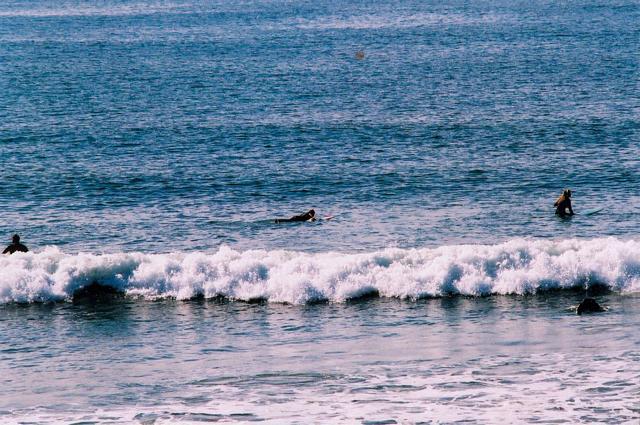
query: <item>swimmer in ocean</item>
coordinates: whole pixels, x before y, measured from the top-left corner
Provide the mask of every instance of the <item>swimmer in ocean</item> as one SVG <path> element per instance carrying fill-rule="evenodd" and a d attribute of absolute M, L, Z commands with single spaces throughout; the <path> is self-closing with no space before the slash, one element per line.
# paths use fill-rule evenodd
<path fill-rule="evenodd" d="M 316 221 L 315 216 L 315 211 L 312 209 L 307 212 L 299 215 L 294 216 L 288 219 L 275 219 L 275 223 L 290 222 Z"/>
<path fill-rule="evenodd" d="M 3 252 L 3 254 L 12 254 L 15 252 L 28 252 L 28 248 L 24 245 L 20 243 L 20 237 L 18 234 L 14 234 L 12 238 L 12 244 L 8 245 Z"/>
<path fill-rule="evenodd" d="M 554 205 L 556 208 L 555 214 L 563 218 L 567 216 L 573 216 L 574 214 L 572 207 L 570 198 L 572 193 L 570 189 L 565 189 L 560 197 L 555 201 Z M 569 212 L 567 214 L 567 208 Z"/>

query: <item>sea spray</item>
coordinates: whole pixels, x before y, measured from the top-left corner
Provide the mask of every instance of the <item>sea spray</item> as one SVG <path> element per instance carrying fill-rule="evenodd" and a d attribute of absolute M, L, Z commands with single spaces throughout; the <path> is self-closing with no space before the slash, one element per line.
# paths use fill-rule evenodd
<path fill-rule="evenodd" d="M 313 254 L 281 250 L 260 250 L 238 251 L 224 245 L 214 252 L 147 254 L 137 252 L 108 254 L 67 254 L 54 247 L 48 247 L 39 252 L 0 257 L 0 303 L 21 303 L 71 300 L 75 292 L 94 283 L 110 287 L 125 294 L 150 299 L 169 297 L 183 300 L 198 296 L 209 298 L 221 297 L 241 301 L 264 300 L 269 302 L 299 304 L 322 301 L 341 302 L 371 294 L 408 299 L 454 295 L 483 296 L 498 294 L 530 294 L 545 290 L 587 287 L 598 285 L 623 293 L 640 291 L 640 242 L 610 238 L 588 240 L 572 239 L 558 241 L 517 239 L 494 245 L 456 245 L 416 249 L 391 248 L 368 253 L 353 253 L 330 252 Z"/>

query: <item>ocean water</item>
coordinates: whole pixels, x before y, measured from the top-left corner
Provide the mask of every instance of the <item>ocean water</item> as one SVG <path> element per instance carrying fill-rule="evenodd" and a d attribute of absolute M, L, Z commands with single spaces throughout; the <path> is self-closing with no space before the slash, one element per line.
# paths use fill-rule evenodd
<path fill-rule="evenodd" d="M 0 419 L 1 423 L 366 423 L 638 423 L 640 419 L 640 238 L 637 234 L 640 198 L 640 5 L 636 0 L 534 1 L 230 1 L 6 0 L 0 6 L 0 239 L 19 233 L 31 252 L 0 257 Z M 552 203 L 567 186 L 573 190 L 574 218 L 555 218 Z M 335 218 L 311 223 L 274 224 L 273 220 L 310 210 Z M 607 312 L 577 317 L 574 307 L 587 295 L 596 297 Z"/>

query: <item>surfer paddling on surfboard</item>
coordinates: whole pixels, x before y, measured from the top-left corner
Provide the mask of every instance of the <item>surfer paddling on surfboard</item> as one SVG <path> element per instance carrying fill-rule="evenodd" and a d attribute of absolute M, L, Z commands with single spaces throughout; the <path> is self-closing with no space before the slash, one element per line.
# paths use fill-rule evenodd
<path fill-rule="evenodd" d="M 316 221 L 315 215 L 315 211 L 312 209 L 307 212 L 299 215 L 294 216 L 288 219 L 275 219 L 275 223 L 292 222 Z"/>
<path fill-rule="evenodd" d="M 572 193 L 570 189 L 565 189 L 560 197 L 555 201 L 554 205 L 556 208 L 555 214 L 562 218 L 569 216 L 573 216 L 574 214 L 572 207 L 570 198 Z M 569 212 L 567 214 L 567 208 Z"/>

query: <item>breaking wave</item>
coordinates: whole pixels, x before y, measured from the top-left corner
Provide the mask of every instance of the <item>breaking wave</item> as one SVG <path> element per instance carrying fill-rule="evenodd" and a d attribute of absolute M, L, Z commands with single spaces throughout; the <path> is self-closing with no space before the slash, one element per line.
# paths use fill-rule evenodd
<path fill-rule="evenodd" d="M 518 239 L 494 245 L 457 245 L 434 248 L 404 249 L 391 248 L 374 252 L 353 254 L 333 252 L 311 254 L 284 250 L 263 250 L 237 251 L 225 246 L 212 253 L 189 253 L 147 254 L 138 252 L 109 254 L 66 254 L 53 246 L 36 253 L 18 254 L 0 257 L 0 304 L 72 300 L 75 294 L 92 285 L 147 299 L 165 298 L 188 299 L 195 297 L 216 298 L 244 301 L 262 300 L 270 302 L 300 304 L 325 301 L 342 302 L 369 295 L 410 299 L 456 295 L 483 296 L 498 294 L 531 294 L 545 290 L 587 287 L 598 285 L 623 293 L 640 291 L 640 242 L 608 238 L 587 240 L 574 239 L 557 241 Z"/>

